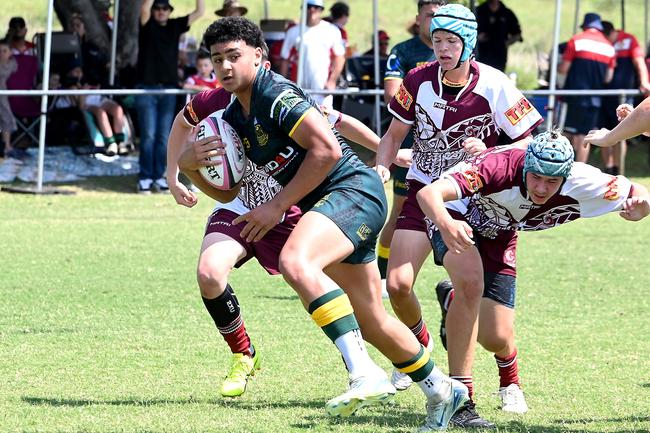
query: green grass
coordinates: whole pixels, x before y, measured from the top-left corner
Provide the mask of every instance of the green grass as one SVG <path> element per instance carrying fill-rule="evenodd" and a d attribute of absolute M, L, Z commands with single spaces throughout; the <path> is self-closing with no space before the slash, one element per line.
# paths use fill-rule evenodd
<path fill-rule="evenodd" d="M 521 89 L 528 89 L 536 87 L 537 66 L 536 52 L 548 53 L 551 48 L 555 10 L 555 0 L 512 0 L 504 2 L 517 14 L 523 29 L 524 42 L 513 46 L 510 52 L 508 70 L 517 72 Z M 387 30 L 394 44 L 409 37 L 405 29 L 412 23 L 416 13 L 415 0 L 379 0 L 379 27 Z M 372 4 L 370 0 L 348 0 L 352 13 L 347 27 L 351 43 L 357 47 L 360 53 L 366 51 L 370 46 L 372 27 Z M 22 15 L 27 20 L 31 35 L 46 28 L 47 3 L 43 0 L 39 1 L 27 0 L 13 0 L 5 2 L 0 12 L 0 24 L 5 26 L 11 16 Z M 580 22 L 585 12 L 598 12 L 605 19 L 614 23 L 618 29 L 621 25 L 620 0 L 580 0 Z M 644 0 L 626 0 L 626 29 L 636 35 L 643 46 L 644 30 Z M 299 0 L 268 0 L 270 18 L 290 18 L 297 19 L 299 15 Z M 190 33 L 199 39 L 204 30 L 216 17 L 212 12 L 223 4 L 221 0 L 207 0 L 207 11 L 203 18 L 192 26 Z M 573 32 L 575 1 L 563 0 L 561 41 L 567 40 Z M 241 2 L 249 7 L 249 17 L 257 22 L 263 15 L 263 0 L 248 0 Z M 194 8 L 195 0 L 172 0 L 176 16 L 188 13 Z M 56 29 L 62 28 L 55 17 L 54 22 Z M 335 1 L 329 0 L 325 2 L 328 8 Z"/>
<path fill-rule="evenodd" d="M 196 209 L 177 207 L 169 196 L 144 197 L 122 193 L 135 182 L 129 177 L 77 185 L 77 196 L 29 196 L 0 193 L 0 260 L 2 272 L 0 284 L 0 432 L 278 432 L 411 432 L 422 422 L 423 399 L 417 388 L 399 394 L 393 408 L 364 410 L 358 417 L 332 421 L 323 410 L 324 401 L 345 389 L 345 374 L 336 351 L 304 312 L 296 295 L 281 279 L 268 277 L 255 262 L 233 272 L 231 283 L 238 294 L 250 334 L 262 356 L 263 368 L 242 398 L 227 400 L 217 394 L 229 354 L 202 305 L 193 275 L 205 219 L 212 205 L 203 195 Z M 478 350 L 475 373 L 480 413 L 497 423 L 501 432 L 650 432 L 650 354 L 647 241 L 650 237 L 650 221 L 632 224 L 612 215 L 578 222 L 551 231 L 523 234 L 519 250 L 518 341 L 521 371 L 531 412 L 522 417 L 500 413 L 495 392 L 499 384 L 492 355 Z M 426 319 L 435 333 L 439 316 L 432 287 L 444 273 L 428 261 L 417 284 Z M 433 358 L 446 370 L 445 355 L 437 340 Z M 388 370 L 390 364 L 373 349 L 371 354 Z"/>

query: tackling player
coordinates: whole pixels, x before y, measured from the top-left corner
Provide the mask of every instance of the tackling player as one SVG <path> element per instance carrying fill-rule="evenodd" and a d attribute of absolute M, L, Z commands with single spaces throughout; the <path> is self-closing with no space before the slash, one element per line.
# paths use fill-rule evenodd
<path fill-rule="evenodd" d="M 303 214 L 280 253 L 279 266 L 284 278 L 296 290 L 313 319 L 332 341 L 340 352 L 350 375 L 350 389 L 327 403 L 328 412 L 333 415 L 348 415 L 365 405 L 384 401 L 396 391 L 368 355 L 361 334 L 393 361 L 394 365 L 412 376 L 427 396 L 427 418 L 424 431 L 444 428 L 452 414 L 468 398 L 465 386 L 444 376 L 434 365 L 429 355 L 403 324 L 388 315 L 382 305 L 379 273 L 374 258 L 375 241 L 386 216 L 386 202 L 382 184 L 372 169 L 366 167 L 326 122 L 311 99 L 299 87 L 278 75 L 260 67 L 264 42 L 260 28 L 244 18 L 228 17 L 213 23 L 203 36 L 209 47 L 217 75 L 224 88 L 234 93 L 236 100 L 228 106 L 223 117 L 239 133 L 248 157 L 283 186 L 282 190 L 272 199 L 233 221 L 247 223 L 240 235 L 248 241 L 261 240 L 293 203 L 303 209 Z M 215 141 L 212 155 L 224 152 L 223 144 Z"/>
<path fill-rule="evenodd" d="M 409 190 L 392 242 L 388 271 L 387 286 L 393 308 L 398 317 L 415 333 L 421 343 L 426 343 L 425 328 L 419 303 L 413 289 L 414 281 L 431 248 L 428 238 L 424 215 L 417 202 L 416 195 L 421 188 L 435 180 L 445 171 L 460 162 L 496 144 L 500 134 L 506 134 L 517 146 L 526 147 L 534 128 L 542 122 L 542 117 L 501 71 L 471 60 L 477 37 L 477 26 L 474 14 L 462 5 L 452 4 L 441 7 L 431 20 L 431 36 L 437 61 L 411 70 L 388 107 L 394 117 L 388 131 L 381 140 L 377 158 L 377 171 L 386 182 L 390 178 L 388 168 L 405 137 L 412 131 L 414 136 L 413 163 L 407 175 Z M 472 365 L 477 331 L 479 310 L 483 294 L 483 281 L 465 280 L 453 284 L 457 289 L 456 299 L 447 317 L 449 375 L 465 383 L 473 395 Z M 476 411 L 475 404 L 471 401 L 451 418 L 454 425 L 462 427 L 492 427 L 493 424 L 481 418 Z M 489 286 L 484 294 L 488 298 L 493 296 Z M 398 384 L 401 378 L 394 373 L 393 382 Z M 484 314 L 498 314 L 493 309 Z M 500 356 L 511 357 L 513 351 Z"/>
<path fill-rule="evenodd" d="M 554 131 L 537 135 L 525 150 L 511 147 L 503 147 L 484 152 L 473 161 L 461 164 L 418 192 L 417 198 L 423 210 L 436 227 L 430 225 L 429 233 L 437 265 L 442 263 L 454 282 L 470 279 L 490 282 L 499 296 L 495 309 L 502 313 L 485 317 L 481 309 L 478 339 L 484 348 L 495 353 L 507 346 L 514 346 L 514 322 L 508 319 L 514 312 L 516 285 L 515 241 L 517 230 L 533 231 L 549 229 L 581 218 L 594 217 L 617 211 L 625 220 L 638 221 L 650 214 L 647 188 L 622 176 L 612 176 L 584 163 L 574 162 L 574 150 L 567 138 Z"/>

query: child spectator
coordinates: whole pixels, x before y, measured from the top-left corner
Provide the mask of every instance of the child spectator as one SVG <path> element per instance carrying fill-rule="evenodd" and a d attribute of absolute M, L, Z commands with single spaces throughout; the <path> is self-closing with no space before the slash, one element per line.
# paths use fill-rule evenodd
<path fill-rule="evenodd" d="M 125 142 L 126 137 L 124 133 L 125 119 L 124 113 L 122 108 L 119 104 L 103 95 L 89 95 L 81 98 L 80 104 L 80 108 L 87 110 L 92 114 L 103 137 L 105 148 L 105 153 L 107 156 L 124 155 L 128 154 L 129 150 L 128 146 Z M 87 89 L 91 86 L 83 86 Z"/>
<path fill-rule="evenodd" d="M 220 88 L 221 86 L 214 72 L 213 66 L 208 52 L 202 50 L 197 54 L 196 65 L 197 73 L 187 78 L 183 86 L 184 89 L 190 89 L 200 91 Z"/>
<path fill-rule="evenodd" d="M 11 145 L 11 134 L 16 128 L 16 122 L 12 113 L 7 96 L 0 96 L 0 124 L 1 136 L 4 147 L 0 151 L 0 157 L 6 155 L 10 157 L 14 154 Z M 17 70 L 17 63 L 13 58 L 10 46 L 7 40 L 0 40 L 0 90 L 7 90 L 7 78 Z"/>

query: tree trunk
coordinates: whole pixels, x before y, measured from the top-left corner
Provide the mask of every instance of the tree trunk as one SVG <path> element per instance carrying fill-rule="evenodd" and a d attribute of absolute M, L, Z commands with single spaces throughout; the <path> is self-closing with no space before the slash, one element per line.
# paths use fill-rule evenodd
<path fill-rule="evenodd" d="M 120 0 L 118 29 L 117 40 L 117 61 L 118 69 L 128 66 L 135 66 L 137 62 L 138 48 L 138 38 L 140 10 L 141 0 Z"/>
<path fill-rule="evenodd" d="M 85 25 L 87 39 L 95 44 L 110 58 L 111 46 L 111 30 L 108 26 L 102 13 L 109 4 L 104 0 L 54 0 L 54 6 L 57 16 L 63 27 L 66 31 L 71 17 L 75 13 L 81 15 Z M 139 20 L 139 11 L 141 0 L 113 0 L 120 1 L 117 42 L 116 65 L 118 70 L 127 66 L 134 66 L 137 60 Z M 108 11 L 112 14 L 113 10 Z"/>

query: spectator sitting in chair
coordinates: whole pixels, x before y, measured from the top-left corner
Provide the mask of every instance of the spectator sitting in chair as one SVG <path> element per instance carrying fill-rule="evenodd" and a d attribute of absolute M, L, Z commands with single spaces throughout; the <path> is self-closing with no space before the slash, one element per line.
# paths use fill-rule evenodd
<path fill-rule="evenodd" d="M 3 147 L 0 151 L 0 157 L 6 156 L 11 157 L 15 157 L 15 152 L 11 145 L 11 134 L 17 127 L 15 119 L 11 110 L 7 96 L 0 96 L 0 128 Z M 9 44 L 7 40 L 0 40 L 0 90 L 7 90 L 6 82 L 9 76 L 17 70 L 17 63 L 13 58 Z"/>
<path fill-rule="evenodd" d="M 9 28 L 6 35 L 6 41 L 10 44 L 11 50 L 14 55 L 28 55 L 35 56 L 34 45 L 26 40 L 27 29 L 25 21 L 22 17 L 12 17 L 9 22 Z"/>
<path fill-rule="evenodd" d="M 107 156 L 124 155 L 129 154 L 129 149 L 124 131 L 126 121 L 122 107 L 116 102 L 109 98 L 103 95 L 89 95 L 80 97 L 80 108 L 89 111 L 93 116 L 102 135 L 104 143 L 104 151 Z M 82 87 L 90 89 L 94 87 L 87 84 Z"/>

